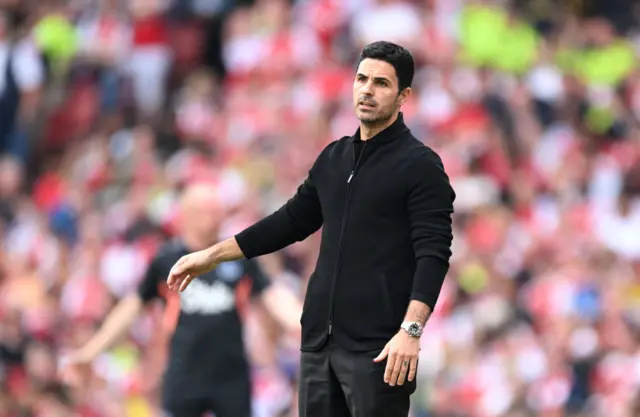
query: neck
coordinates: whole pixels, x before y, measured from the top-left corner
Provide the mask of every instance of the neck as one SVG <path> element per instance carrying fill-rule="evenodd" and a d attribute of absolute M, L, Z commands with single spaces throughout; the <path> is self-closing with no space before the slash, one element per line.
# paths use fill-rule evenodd
<path fill-rule="evenodd" d="M 361 121 L 360 126 L 360 138 L 362 141 L 366 141 L 372 138 L 382 131 L 387 128 L 391 125 L 396 121 L 398 117 L 398 113 L 395 113 L 393 116 L 386 120 L 375 123 L 369 124 Z"/>
<path fill-rule="evenodd" d="M 206 249 L 210 246 L 215 243 L 217 235 L 215 234 L 212 236 L 208 236 L 205 238 L 196 235 L 185 233 L 183 233 L 181 237 L 184 243 L 190 250 L 194 251 L 198 251 Z"/>

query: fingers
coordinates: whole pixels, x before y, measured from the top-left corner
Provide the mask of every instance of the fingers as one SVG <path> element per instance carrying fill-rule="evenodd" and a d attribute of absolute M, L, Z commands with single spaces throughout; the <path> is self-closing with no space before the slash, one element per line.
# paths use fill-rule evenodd
<path fill-rule="evenodd" d="M 393 369 L 390 378 L 388 382 L 390 386 L 395 386 L 402 371 L 405 367 L 404 362 L 405 364 L 405 359 L 403 355 L 395 354 L 390 355 L 395 357 Z M 402 379 L 404 382 L 404 377 Z"/>
<path fill-rule="evenodd" d="M 183 292 L 194 278 L 194 277 L 190 275 L 186 275 L 186 276 L 179 286 L 178 292 Z"/>
<path fill-rule="evenodd" d="M 184 278 L 185 278 L 186 274 L 187 258 L 182 256 L 171 269 L 167 281 L 168 286 L 172 289 L 178 288 Z"/>
<path fill-rule="evenodd" d="M 410 382 L 414 381 L 417 372 L 418 358 L 419 357 L 416 357 L 411 360 L 409 371 L 408 380 Z"/>
<path fill-rule="evenodd" d="M 397 381 L 397 385 L 402 386 L 404 383 L 408 374 L 411 361 L 408 356 L 404 356 L 402 360 L 398 377 Z"/>
<path fill-rule="evenodd" d="M 387 356 L 389 351 L 389 345 L 387 344 L 381 352 L 374 360 L 374 362 L 380 362 L 384 360 Z"/>
<path fill-rule="evenodd" d="M 391 353 L 388 357 L 386 367 L 385 369 L 384 380 L 385 383 L 390 383 L 395 366 L 396 359 L 397 357 L 395 353 Z"/>
<path fill-rule="evenodd" d="M 414 381 L 417 371 L 418 355 L 407 354 L 396 352 L 392 350 L 388 354 L 388 359 L 384 377 L 384 382 L 389 384 L 391 387 L 396 385 L 401 386 L 407 381 Z"/>
<path fill-rule="evenodd" d="M 167 279 L 167 284 L 170 289 L 179 292 L 183 292 L 195 277 L 188 273 L 191 268 L 191 263 L 188 256 L 184 256 L 179 260 L 176 263 L 172 268 Z"/>

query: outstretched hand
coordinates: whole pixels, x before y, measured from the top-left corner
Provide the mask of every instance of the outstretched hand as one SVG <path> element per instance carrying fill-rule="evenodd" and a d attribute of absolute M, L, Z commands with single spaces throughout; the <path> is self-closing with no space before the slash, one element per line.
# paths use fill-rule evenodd
<path fill-rule="evenodd" d="M 91 364 L 93 360 L 93 356 L 87 355 L 84 351 L 79 350 L 61 359 L 60 367 L 58 373 L 63 382 L 74 387 L 79 387 L 87 383 L 91 374 Z"/>
<path fill-rule="evenodd" d="M 374 362 L 381 362 L 388 357 L 383 381 L 391 386 L 404 384 L 405 380 L 412 382 L 416 375 L 418 359 L 420 350 L 420 338 L 411 337 L 405 330 L 400 330 L 386 345 L 380 354 L 374 360 Z"/>
<path fill-rule="evenodd" d="M 184 291 L 190 283 L 197 277 L 213 270 L 217 265 L 211 250 L 207 249 L 186 255 L 179 259 L 172 268 L 167 279 L 167 285 L 172 290 L 180 292 Z"/>

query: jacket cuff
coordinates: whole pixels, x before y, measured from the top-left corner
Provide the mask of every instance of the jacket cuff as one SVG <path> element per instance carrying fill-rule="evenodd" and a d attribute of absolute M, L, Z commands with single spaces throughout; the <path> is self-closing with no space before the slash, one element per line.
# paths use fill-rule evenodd
<path fill-rule="evenodd" d="M 252 242 L 256 242 L 256 240 L 251 238 L 251 232 L 252 227 L 250 227 L 235 235 L 234 237 L 238 245 L 244 256 L 247 260 L 251 259 L 257 256 L 257 251 L 254 243 L 252 246 Z"/>
<path fill-rule="evenodd" d="M 413 290 L 410 299 L 422 302 L 429 306 L 433 312 L 437 302 L 445 277 L 449 269 L 449 263 L 434 257 L 426 257 L 419 260 L 414 278 Z"/>

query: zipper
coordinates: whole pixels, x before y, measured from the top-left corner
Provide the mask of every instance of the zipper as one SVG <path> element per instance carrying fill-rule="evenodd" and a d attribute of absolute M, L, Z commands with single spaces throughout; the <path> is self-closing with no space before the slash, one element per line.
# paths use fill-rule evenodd
<path fill-rule="evenodd" d="M 366 149 L 367 141 L 365 141 L 357 160 L 355 156 L 355 144 L 353 145 L 352 162 L 352 170 L 347 180 L 347 193 L 346 197 L 340 236 L 339 240 L 337 260 L 331 287 L 330 298 L 330 307 L 328 329 L 328 334 L 331 336 L 332 332 L 334 301 L 333 298 L 335 290 L 335 287 L 341 264 L 341 259 L 344 237 L 346 230 L 347 222 L 347 218 L 349 210 L 351 193 L 351 182 L 364 155 Z"/>

